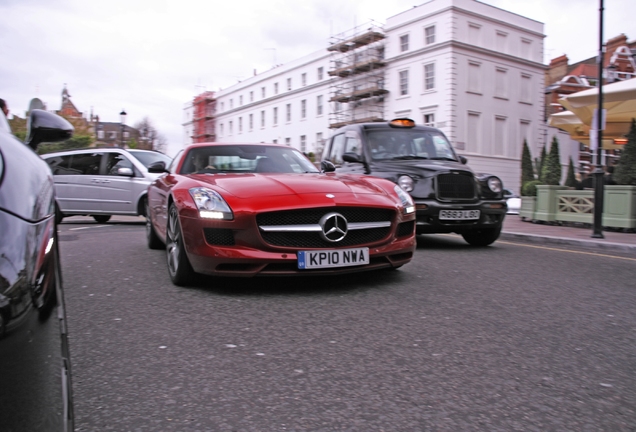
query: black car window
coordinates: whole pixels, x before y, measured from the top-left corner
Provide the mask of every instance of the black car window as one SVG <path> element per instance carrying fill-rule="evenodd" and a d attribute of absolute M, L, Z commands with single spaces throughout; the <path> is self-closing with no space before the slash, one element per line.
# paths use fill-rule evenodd
<path fill-rule="evenodd" d="M 328 159 L 335 164 L 342 164 L 343 160 L 342 159 L 342 155 L 344 151 L 345 135 L 340 133 L 333 138 L 331 147 Z"/>
<path fill-rule="evenodd" d="M 134 166 L 132 163 L 125 155 L 117 153 L 107 153 L 106 174 L 109 175 L 118 175 L 118 168 L 130 168 L 135 172 Z"/>
<path fill-rule="evenodd" d="M 69 174 L 92 175 L 99 175 L 99 166 L 102 160 L 102 153 L 79 153 L 77 154 L 73 154 L 69 156 L 62 156 L 62 158 L 70 157 L 68 164 L 67 172 L 57 174 Z"/>
<path fill-rule="evenodd" d="M 362 155 L 362 150 L 360 140 L 358 137 L 349 137 L 346 139 L 344 152 L 347 153 L 355 153 L 359 155 Z"/>

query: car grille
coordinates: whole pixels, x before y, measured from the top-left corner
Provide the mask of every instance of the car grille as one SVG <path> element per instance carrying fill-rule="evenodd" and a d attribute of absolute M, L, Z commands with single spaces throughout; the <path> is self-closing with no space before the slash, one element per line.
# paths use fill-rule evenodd
<path fill-rule="evenodd" d="M 228 246 L 232 246 L 235 244 L 232 230 L 228 229 L 204 228 L 204 232 L 205 238 L 207 243 L 211 245 Z"/>
<path fill-rule="evenodd" d="M 398 238 L 407 236 L 412 235 L 415 227 L 415 221 L 406 221 L 408 222 L 403 222 L 398 225 L 397 233 L 396 235 Z"/>
<path fill-rule="evenodd" d="M 476 193 L 475 180 L 473 175 L 469 173 L 464 174 L 441 174 L 437 176 L 437 197 L 441 200 L 450 200 L 461 199 L 468 200 L 476 198 Z"/>
<path fill-rule="evenodd" d="M 349 224 L 354 223 L 391 222 L 394 217 L 394 211 L 389 209 L 382 209 L 347 207 L 330 207 L 326 208 L 306 209 L 263 213 L 257 216 L 257 225 L 262 226 L 310 225 L 317 225 L 322 217 L 328 213 L 336 212 L 344 216 Z M 381 240 L 389 235 L 391 231 L 391 226 L 363 229 L 349 230 L 343 240 L 335 243 L 324 240 L 318 232 L 294 231 L 289 232 L 273 231 L 261 231 L 262 238 L 265 242 L 274 246 L 302 248 L 349 247 L 376 242 Z"/>

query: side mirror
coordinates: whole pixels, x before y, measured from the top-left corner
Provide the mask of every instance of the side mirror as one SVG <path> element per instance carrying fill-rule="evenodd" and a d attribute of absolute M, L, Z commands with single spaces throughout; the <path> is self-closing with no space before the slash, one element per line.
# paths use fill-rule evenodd
<path fill-rule="evenodd" d="M 118 168 L 117 175 L 122 176 L 126 176 L 130 177 L 134 176 L 134 173 L 132 169 L 130 168 L 124 167 Z"/>
<path fill-rule="evenodd" d="M 323 160 L 322 162 L 321 160 L 320 167 L 322 172 L 334 172 L 336 168 L 335 169 L 335 165 L 332 162 L 327 160 Z"/>
<path fill-rule="evenodd" d="M 352 152 L 345 152 L 342 157 L 343 161 L 353 163 L 363 163 L 363 160 L 361 156 L 356 153 Z"/>
<path fill-rule="evenodd" d="M 148 167 L 148 172 L 151 173 L 160 173 L 169 172 L 166 168 L 165 162 L 161 161 L 151 163 Z"/>
<path fill-rule="evenodd" d="M 75 128 L 65 119 L 55 114 L 43 110 L 33 109 L 30 114 L 27 123 L 27 134 L 26 144 L 34 150 L 36 150 L 38 145 L 43 142 L 53 142 L 62 141 L 71 138 Z"/>
<path fill-rule="evenodd" d="M 459 157 L 460 161 L 462 164 L 466 164 L 468 161 L 469 160 L 465 157 L 460 155 Z"/>

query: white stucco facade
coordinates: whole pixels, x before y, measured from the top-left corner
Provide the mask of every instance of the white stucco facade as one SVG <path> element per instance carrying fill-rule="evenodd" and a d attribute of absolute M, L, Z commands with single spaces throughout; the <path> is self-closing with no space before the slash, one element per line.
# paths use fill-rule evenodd
<path fill-rule="evenodd" d="M 548 136 L 543 117 L 544 66 L 541 61 L 543 57 L 543 24 L 474 0 L 433 0 L 387 19 L 384 28 L 384 86 L 389 91 L 382 99 L 384 118 L 409 117 L 420 123 L 429 123 L 441 129 L 449 138 L 458 152 L 469 159 L 469 164 L 474 170 L 496 174 L 501 177 L 507 187 L 519 190 L 521 153 L 523 140 L 527 139 L 533 156 L 538 155 Z M 329 76 L 328 71 L 334 69 L 333 53 L 323 50 L 257 75 L 216 93 L 217 101 L 216 134 L 220 142 L 271 142 L 286 143 L 304 151 L 320 154 L 323 140 L 331 137 L 330 114 L 334 108 L 334 102 L 330 102 L 336 78 Z"/>

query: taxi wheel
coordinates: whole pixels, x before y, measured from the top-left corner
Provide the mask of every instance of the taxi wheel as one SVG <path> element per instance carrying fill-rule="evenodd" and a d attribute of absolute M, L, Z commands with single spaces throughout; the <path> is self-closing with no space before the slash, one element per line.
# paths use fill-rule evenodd
<path fill-rule="evenodd" d="M 109 215 L 93 215 L 94 220 L 99 223 L 104 223 L 108 222 L 111 218 L 111 216 Z"/>
<path fill-rule="evenodd" d="M 181 286 L 186 285 L 191 282 L 194 278 L 195 273 L 187 257 L 183 236 L 178 216 L 178 210 L 174 203 L 170 205 L 167 224 L 166 245 L 166 252 L 168 268 L 171 280 L 176 285 Z"/>
<path fill-rule="evenodd" d="M 462 234 L 463 239 L 472 246 L 479 247 L 484 247 L 489 245 L 495 242 L 499 237 L 501 232 L 502 226 L 497 226 L 499 227 L 475 230 Z"/>

